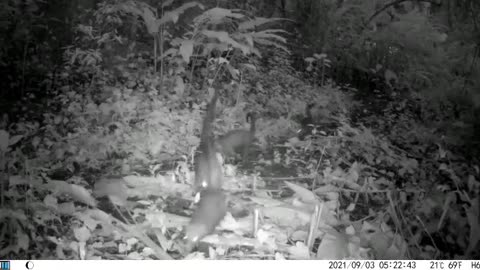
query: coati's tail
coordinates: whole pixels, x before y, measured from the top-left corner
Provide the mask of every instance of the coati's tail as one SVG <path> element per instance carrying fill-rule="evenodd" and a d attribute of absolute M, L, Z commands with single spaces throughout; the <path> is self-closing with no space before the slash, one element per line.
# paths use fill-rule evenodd
<path fill-rule="evenodd" d="M 212 129 L 212 123 L 215 117 L 215 109 L 216 101 L 218 98 L 218 90 L 216 88 L 213 96 L 207 107 L 207 111 L 204 119 L 203 124 L 199 147 L 195 159 L 195 180 L 194 191 L 197 192 L 203 189 L 220 189 L 222 184 L 222 169 L 216 155 L 214 137 Z"/>
<path fill-rule="evenodd" d="M 251 114 L 250 112 L 248 116 L 250 119 L 250 132 L 252 137 L 252 139 L 254 135 L 256 130 L 255 121 L 256 123 L 256 117 L 255 113 L 251 112 Z"/>
<path fill-rule="evenodd" d="M 215 110 L 216 102 L 218 98 L 218 91 L 219 90 L 215 89 L 214 94 L 211 100 L 207 106 L 207 110 L 206 115 L 204 119 L 203 124 L 201 138 L 201 144 L 202 144 L 206 143 L 209 139 L 213 139 L 212 124 L 215 114 Z"/>
<path fill-rule="evenodd" d="M 312 118 L 312 110 L 315 104 L 313 103 L 308 104 L 306 107 L 306 112 L 305 110 L 306 119 L 307 117 L 310 121 Z"/>
<path fill-rule="evenodd" d="M 298 132 L 298 138 L 303 141 L 305 137 L 312 132 L 313 128 L 313 123 L 312 110 L 315 104 L 311 103 L 306 106 L 305 111 L 305 115 L 303 119 L 301 119 L 300 124 L 301 124 L 301 128 Z"/>

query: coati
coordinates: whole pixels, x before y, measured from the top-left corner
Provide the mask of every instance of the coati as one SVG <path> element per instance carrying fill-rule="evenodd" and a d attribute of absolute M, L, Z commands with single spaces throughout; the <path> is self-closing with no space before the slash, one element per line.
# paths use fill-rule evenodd
<path fill-rule="evenodd" d="M 185 232 L 185 238 L 193 242 L 197 242 L 214 231 L 216 226 L 219 224 L 224 217 L 227 211 L 227 207 L 226 196 L 221 190 L 211 189 L 202 190 L 198 205 L 193 214 L 190 222 L 187 226 Z"/>
<path fill-rule="evenodd" d="M 250 130 L 236 130 L 230 131 L 223 135 L 218 138 L 216 144 L 216 149 L 220 152 L 226 156 L 233 156 L 236 152 L 241 151 L 243 152 L 243 158 L 245 159 L 249 147 L 252 143 L 255 137 L 255 128 L 256 114 L 251 112 L 247 114 L 246 118 L 250 123 Z"/>
<path fill-rule="evenodd" d="M 193 214 L 190 222 L 186 227 L 185 234 L 185 238 L 193 242 L 197 242 L 205 236 L 212 233 L 216 227 L 226 214 L 227 208 L 226 195 L 221 191 L 222 181 L 222 169 L 216 155 L 215 142 L 213 132 L 211 127 L 215 114 L 215 107 L 218 96 L 218 90 L 215 89 L 214 95 L 207 107 L 207 111 L 203 123 L 201 138 L 198 152 L 195 157 L 195 192 L 200 192 L 200 200 Z"/>
<path fill-rule="evenodd" d="M 222 167 L 216 155 L 214 137 L 211 125 L 214 119 L 216 102 L 218 98 L 218 91 L 216 88 L 213 96 L 207 107 L 206 115 L 204 119 L 200 141 L 200 144 L 194 158 L 195 175 L 194 192 L 196 193 L 203 189 L 209 188 L 216 189 L 220 189 L 222 184 Z"/>
<path fill-rule="evenodd" d="M 311 133 L 313 129 L 313 120 L 312 113 L 311 111 L 315 104 L 311 103 L 307 105 L 305 109 L 305 117 L 302 119 L 301 119 L 300 123 L 302 127 L 301 128 L 298 132 L 298 136 L 300 140 L 303 140 L 307 135 L 311 134 Z"/>

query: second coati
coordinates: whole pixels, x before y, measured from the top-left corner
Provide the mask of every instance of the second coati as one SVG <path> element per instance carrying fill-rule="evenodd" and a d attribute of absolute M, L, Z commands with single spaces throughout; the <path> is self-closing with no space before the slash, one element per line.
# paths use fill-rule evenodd
<path fill-rule="evenodd" d="M 249 146 L 253 143 L 255 136 L 255 129 L 256 113 L 248 113 L 246 117 L 250 124 L 250 130 L 234 130 L 230 131 L 223 135 L 218 138 L 216 144 L 216 149 L 220 152 L 226 156 L 231 156 L 238 152 L 242 151 L 243 157 L 245 159 Z"/>
<path fill-rule="evenodd" d="M 213 96 L 207 107 L 206 115 L 204 119 L 200 141 L 200 144 L 194 158 L 195 175 L 194 192 L 196 193 L 204 189 L 210 188 L 213 189 L 221 189 L 222 181 L 222 167 L 216 155 L 215 142 L 213 132 L 211 127 L 215 116 L 215 107 L 218 96 L 218 90 L 215 88 Z"/>

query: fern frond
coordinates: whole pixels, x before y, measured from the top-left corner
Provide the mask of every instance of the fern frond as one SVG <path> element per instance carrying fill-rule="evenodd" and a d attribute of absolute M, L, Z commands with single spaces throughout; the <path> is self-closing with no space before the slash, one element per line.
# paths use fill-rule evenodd
<path fill-rule="evenodd" d="M 246 21 L 239 24 L 238 28 L 240 31 L 244 31 L 254 29 L 259 26 L 264 24 L 267 23 L 283 20 L 293 21 L 288 19 L 282 18 L 269 18 L 257 17 L 259 18 L 254 18 L 256 19 Z"/>
<path fill-rule="evenodd" d="M 240 13 L 234 12 L 233 10 L 221 8 L 216 7 L 211 9 L 204 12 L 200 15 L 196 17 L 193 21 L 195 25 L 205 24 L 206 23 L 214 25 L 218 24 L 223 23 L 226 18 L 231 18 L 240 19 L 244 17 L 244 15 Z"/>
<path fill-rule="evenodd" d="M 241 44 L 232 38 L 230 36 L 227 32 L 221 31 L 216 31 L 205 30 L 201 31 L 202 34 L 209 38 L 217 39 L 219 41 L 230 45 L 234 48 L 240 49 L 245 55 L 251 52 L 251 51 L 249 47 L 242 44 Z"/>
<path fill-rule="evenodd" d="M 184 13 L 187 9 L 195 7 L 200 7 L 198 8 L 204 9 L 203 5 L 197 2 L 188 2 L 177 8 L 171 11 L 166 12 L 158 21 L 159 26 L 164 24 L 168 22 L 171 22 L 176 23 L 178 19 L 179 16 Z"/>

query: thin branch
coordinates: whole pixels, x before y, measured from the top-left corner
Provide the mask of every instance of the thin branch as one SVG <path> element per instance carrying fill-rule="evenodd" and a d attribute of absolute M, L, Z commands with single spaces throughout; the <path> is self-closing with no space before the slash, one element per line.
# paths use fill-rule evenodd
<path fill-rule="evenodd" d="M 365 24 L 365 27 L 377 16 L 384 11 L 389 8 L 398 4 L 403 3 L 401 2 L 412 1 L 410 0 L 396 0 L 392 2 L 387 4 L 378 10 L 372 15 L 370 17 Z M 420 2 L 436 3 L 436 1 L 434 0 L 417 0 Z"/>
<path fill-rule="evenodd" d="M 366 26 L 371 23 L 372 20 L 381 13 L 387 9 L 400 3 L 405 2 L 409 0 L 396 0 L 392 2 L 387 4 L 378 10 L 372 15 L 370 17 L 365 24 L 365 26 Z"/>

